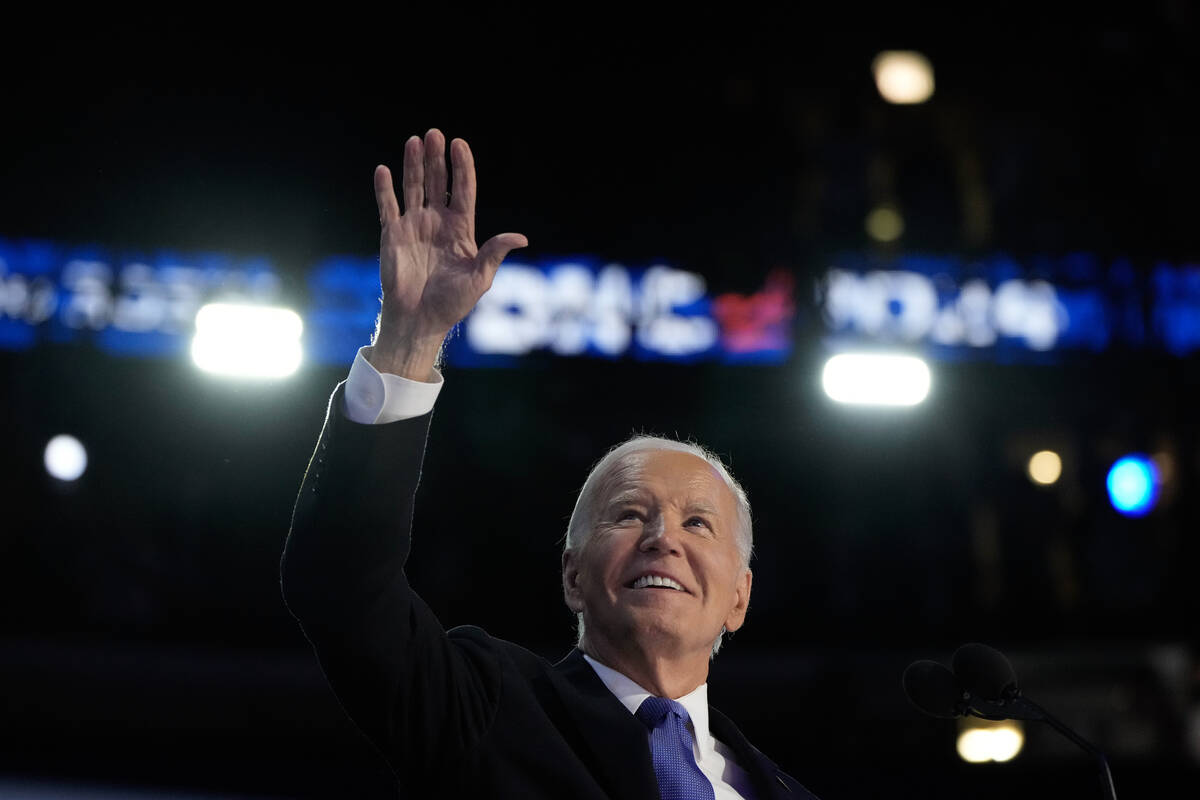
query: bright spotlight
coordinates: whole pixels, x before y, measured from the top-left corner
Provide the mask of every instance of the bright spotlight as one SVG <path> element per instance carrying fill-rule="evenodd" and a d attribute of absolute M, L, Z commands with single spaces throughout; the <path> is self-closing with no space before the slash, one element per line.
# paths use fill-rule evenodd
<path fill-rule="evenodd" d="M 301 361 L 300 338 L 303 326 L 300 316 L 290 309 L 273 307 L 217 303 L 203 306 L 195 316 L 196 333 L 191 346 L 192 359 L 204 371 L 235 377 L 267 378 L 284 377 L 295 372 Z"/>
<path fill-rule="evenodd" d="M 894 241 L 900 238 L 904 231 L 904 221 L 898 210 L 893 207 L 885 205 L 873 209 L 868 215 L 865 221 L 865 229 L 869 236 L 874 240 L 885 243 Z"/>
<path fill-rule="evenodd" d="M 85 472 L 87 465 L 87 453 L 81 442 L 74 437 L 66 434 L 61 434 L 52 438 L 46 446 L 44 453 L 44 464 L 47 471 L 52 477 L 62 481 L 69 482 L 77 479 Z"/>
<path fill-rule="evenodd" d="M 934 93 L 934 77 L 931 62 L 922 54 L 915 51 L 885 51 L 878 54 L 871 65 L 879 93 L 887 101 L 894 104 L 918 104 L 927 101 Z"/>
<path fill-rule="evenodd" d="M 1122 457 L 1113 464 L 1108 473 L 1106 483 L 1110 501 L 1115 510 L 1127 516 L 1144 516 L 1153 508 L 1157 500 L 1161 483 L 1158 469 L 1150 458 L 1140 454 L 1135 454 Z"/>
<path fill-rule="evenodd" d="M 1029 478 L 1034 482 L 1041 485 L 1051 485 L 1058 481 L 1062 471 L 1062 464 L 1060 456 L 1055 451 L 1043 450 L 1031 455 L 1027 467 Z"/>
<path fill-rule="evenodd" d="M 904 355 L 843 353 L 831 357 L 825 364 L 822 374 L 822 384 L 827 396 L 838 402 L 851 404 L 892 406 L 911 406 L 922 402 L 928 394 L 931 384 L 931 373 L 925 362 L 919 358 Z"/>
<path fill-rule="evenodd" d="M 957 741 L 957 752 L 962 759 L 970 763 L 1003 762 L 1011 760 L 1021 751 L 1024 741 L 1023 729 L 1018 721 L 1008 720 L 997 722 L 990 722 L 982 720 L 972 720 L 972 724 L 963 728 L 960 732 Z"/>

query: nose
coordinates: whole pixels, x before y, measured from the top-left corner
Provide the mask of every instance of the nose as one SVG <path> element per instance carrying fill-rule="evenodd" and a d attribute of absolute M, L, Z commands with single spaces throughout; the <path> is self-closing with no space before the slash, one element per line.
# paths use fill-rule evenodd
<path fill-rule="evenodd" d="M 667 554 L 680 554 L 678 535 L 666 521 L 662 515 L 657 515 L 644 527 L 642 537 L 639 543 L 639 550 L 643 552 L 659 552 Z"/>

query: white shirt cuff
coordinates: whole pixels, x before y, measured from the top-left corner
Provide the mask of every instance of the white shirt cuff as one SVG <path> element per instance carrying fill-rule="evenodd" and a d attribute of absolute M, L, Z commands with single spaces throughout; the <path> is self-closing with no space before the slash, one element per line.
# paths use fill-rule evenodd
<path fill-rule="evenodd" d="M 426 382 L 411 380 L 394 374 L 378 372 L 366 358 L 371 346 L 364 346 L 358 351 L 345 385 L 343 411 L 348 420 L 362 424 L 381 424 L 418 417 L 428 413 L 432 410 L 443 383 L 443 377 L 437 369 L 433 370 L 435 382 Z"/>

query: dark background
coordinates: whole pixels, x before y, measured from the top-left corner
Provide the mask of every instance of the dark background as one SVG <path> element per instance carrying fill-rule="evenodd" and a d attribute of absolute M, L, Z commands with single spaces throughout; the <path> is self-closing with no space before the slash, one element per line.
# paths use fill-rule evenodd
<path fill-rule="evenodd" d="M 862 220 L 881 201 L 902 209 L 907 233 L 885 252 L 1127 257 L 1140 270 L 1199 258 L 1196 17 L 1186 3 L 1150 3 L 1137 30 L 1001 28 L 985 20 L 908 32 L 827 30 L 789 20 L 704 18 L 636 25 L 598 15 L 564 33 L 548 21 L 511 27 L 498 15 L 462 22 L 406 16 L 338 26 L 231 31 L 189 23 L 15 28 L 3 57 L 0 237 L 269 256 L 296 302 L 305 303 L 304 270 L 326 254 L 370 254 L 379 237 L 370 175 L 377 162 L 399 168 L 404 138 L 434 125 L 473 144 L 479 175 L 478 233 L 525 232 L 537 258 L 582 253 L 637 266 L 660 260 L 704 275 L 712 293 L 755 290 L 772 267 L 791 270 L 799 286 L 794 356 L 783 366 L 676 365 L 539 357 L 516 369 L 448 369 L 432 429 L 409 578 L 447 625 L 475 623 L 557 660 L 573 643 L 572 619 L 561 602 L 557 553 L 578 486 L 603 450 L 637 430 L 698 439 L 725 456 L 749 491 L 756 518 L 755 596 L 748 622 L 713 665 L 711 696 L 761 748 L 822 797 L 1081 795 L 1095 791 L 1087 762 L 1042 730 L 1029 730 L 1026 752 L 1009 765 L 964 766 L 953 753 L 954 723 L 923 718 L 904 700 L 899 675 L 913 658 L 946 659 L 962 641 L 986 641 L 1010 653 L 1028 692 L 1109 751 L 1121 796 L 1145 796 L 1200 773 L 1195 613 L 1197 442 L 1195 360 L 1127 348 L 1035 366 L 973 362 L 935 364 L 937 388 L 923 406 L 887 415 L 832 406 L 819 391 L 820 328 L 810 288 L 839 250 L 871 251 Z M 296 490 L 342 368 L 311 367 L 268 385 L 219 382 L 181 361 L 120 359 L 79 344 L 0 354 L 0 405 L 6 416 L 0 577 L 0 794 L 66 781 L 81 794 L 87 787 L 290 797 L 390 796 L 388 771 L 341 714 L 279 592 L 277 566 Z M 1107 505 L 1102 480 L 1114 457 L 1132 450 L 1168 453 L 1175 467 L 1158 510 L 1141 520 L 1122 518 Z M 934 61 L 938 92 L 925 106 L 889 107 L 875 93 L 869 62 L 887 48 L 918 48 Z M 46 439 L 69 430 L 89 447 L 90 470 L 74 485 L 57 484 L 40 467 Z M 1025 458 L 1046 446 L 1064 453 L 1065 478 L 1052 489 L 1034 487 L 1024 475 Z"/>

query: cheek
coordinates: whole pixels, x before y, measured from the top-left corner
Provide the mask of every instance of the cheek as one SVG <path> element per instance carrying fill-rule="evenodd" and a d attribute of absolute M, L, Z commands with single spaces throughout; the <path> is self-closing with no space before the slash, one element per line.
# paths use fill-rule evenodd
<path fill-rule="evenodd" d="M 739 585 L 739 580 L 743 570 L 738 557 L 731 558 L 721 557 L 710 564 L 710 576 L 717 590 L 722 598 L 731 598 L 736 595 Z"/>
<path fill-rule="evenodd" d="M 591 592 L 607 591 L 607 587 L 612 586 L 620 572 L 618 561 L 611 547 L 611 542 L 589 542 L 589 550 L 586 558 L 581 564 L 578 581 L 579 585 L 585 590 Z"/>

